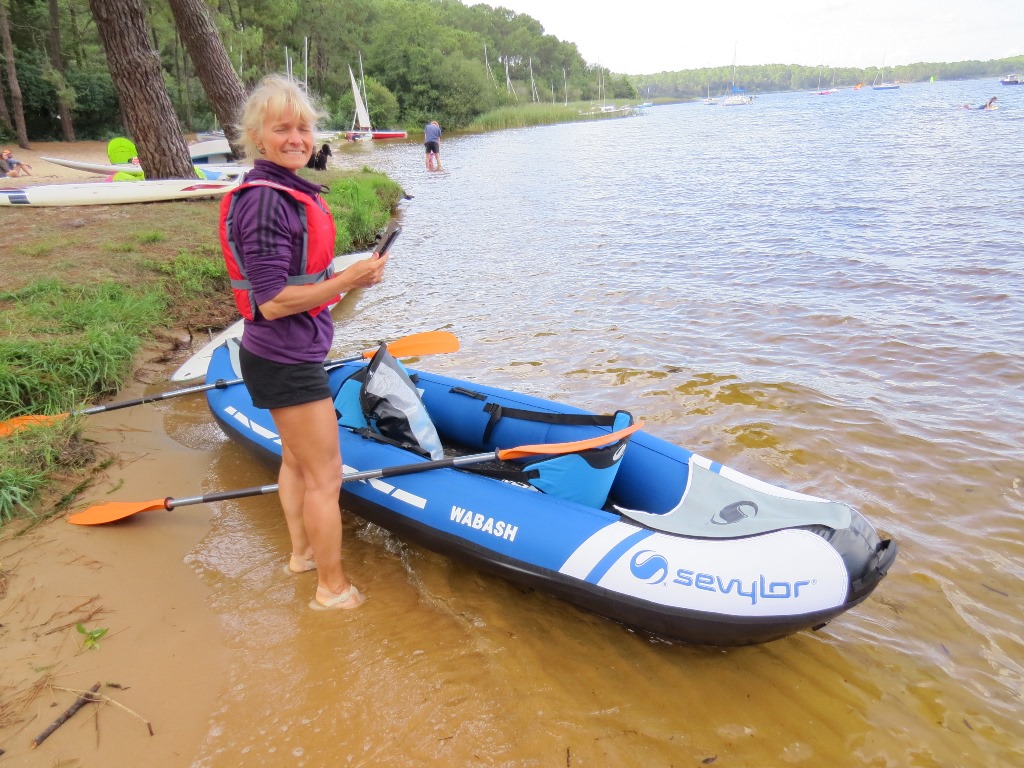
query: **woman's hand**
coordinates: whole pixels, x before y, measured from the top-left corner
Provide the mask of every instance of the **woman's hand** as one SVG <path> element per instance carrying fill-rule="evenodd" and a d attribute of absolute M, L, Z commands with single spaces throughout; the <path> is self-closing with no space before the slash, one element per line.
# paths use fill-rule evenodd
<path fill-rule="evenodd" d="M 336 279 L 343 280 L 349 283 L 341 292 L 346 292 L 354 288 L 370 287 L 383 281 L 383 273 L 390 255 L 379 256 L 374 253 L 370 258 L 356 262 L 337 275 Z"/>
<path fill-rule="evenodd" d="M 287 286 L 269 301 L 259 305 L 260 312 L 265 319 L 272 320 L 310 310 L 332 300 L 337 296 L 358 288 L 371 287 L 382 282 L 384 269 L 390 256 L 386 255 L 382 257 L 372 256 L 367 259 L 356 262 L 330 279 L 310 286 Z"/>

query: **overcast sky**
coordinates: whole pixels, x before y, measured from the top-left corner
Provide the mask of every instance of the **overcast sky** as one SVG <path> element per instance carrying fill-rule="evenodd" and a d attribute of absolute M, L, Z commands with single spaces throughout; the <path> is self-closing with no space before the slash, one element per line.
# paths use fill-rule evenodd
<path fill-rule="evenodd" d="M 644 74 L 732 64 L 735 45 L 737 65 L 774 63 L 868 68 L 887 65 L 925 61 L 987 60 L 1024 55 L 1024 0 L 749 0 L 718 2 L 703 0 L 489 0 L 485 3 L 537 18 L 547 33 L 576 44 L 587 63 L 600 63 L 615 73 Z M 462 0 L 471 6 L 479 0 Z"/>

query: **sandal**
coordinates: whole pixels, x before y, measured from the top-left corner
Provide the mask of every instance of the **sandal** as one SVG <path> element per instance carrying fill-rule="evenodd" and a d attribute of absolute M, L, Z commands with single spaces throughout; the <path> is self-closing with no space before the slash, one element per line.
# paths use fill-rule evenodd
<path fill-rule="evenodd" d="M 365 600 L 355 585 L 350 585 L 350 587 L 337 595 L 333 595 L 322 603 L 317 597 L 310 601 L 309 606 L 311 609 L 320 611 L 341 609 L 344 610 L 353 610 L 361 606 Z M 345 605 L 351 601 L 356 601 L 351 605 Z M 317 595 L 322 591 L 318 586 Z"/>
<path fill-rule="evenodd" d="M 293 554 L 290 557 L 289 562 L 283 565 L 284 572 L 289 575 L 294 575 L 316 570 L 317 566 L 315 560 L 311 558 L 307 559 L 298 557 Z"/>

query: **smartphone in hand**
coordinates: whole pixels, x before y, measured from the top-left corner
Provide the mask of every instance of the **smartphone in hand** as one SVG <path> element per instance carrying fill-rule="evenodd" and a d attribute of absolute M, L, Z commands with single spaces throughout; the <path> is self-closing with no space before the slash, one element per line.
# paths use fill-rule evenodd
<path fill-rule="evenodd" d="M 396 223 L 392 222 L 388 227 L 378 243 L 374 248 L 374 256 L 378 258 L 386 255 L 391 246 L 401 231 L 401 226 Z"/>

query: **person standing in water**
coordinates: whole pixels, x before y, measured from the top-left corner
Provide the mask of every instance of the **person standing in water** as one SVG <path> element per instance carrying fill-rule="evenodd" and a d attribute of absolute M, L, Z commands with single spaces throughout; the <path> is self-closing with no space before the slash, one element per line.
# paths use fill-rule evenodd
<path fill-rule="evenodd" d="M 442 131 L 436 119 L 425 125 L 424 134 L 424 143 L 426 155 L 426 168 L 429 170 L 441 170 L 440 151 L 440 139 Z"/>
<path fill-rule="evenodd" d="M 324 363 L 335 333 L 328 306 L 353 289 L 371 287 L 381 282 L 388 256 L 360 260 L 335 276 L 332 266 L 336 228 L 320 186 L 297 175 L 312 155 L 318 112 L 300 86 L 286 77 L 266 76 L 247 99 L 241 121 L 245 155 L 255 161 L 240 186 L 226 196 L 221 207 L 220 238 L 236 304 L 245 320 L 239 358 L 242 377 L 255 405 L 269 410 L 281 441 L 282 461 L 279 476 L 279 496 L 291 541 L 291 555 L 283 569 L 291 575 L 315 570 L 319 583 L 309 607 L 318 610 L 359 608 L 364 598 L 348 578 L 341 561 L 342 523 L 339 502 L 342 466 L 336 415 Z"/>

